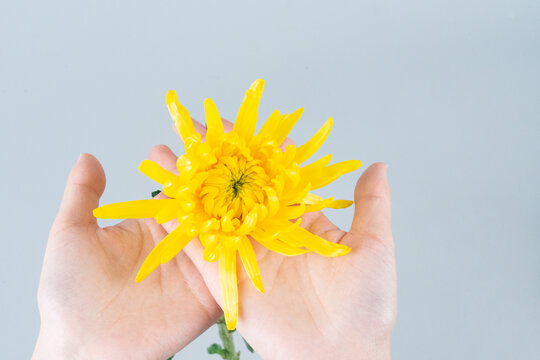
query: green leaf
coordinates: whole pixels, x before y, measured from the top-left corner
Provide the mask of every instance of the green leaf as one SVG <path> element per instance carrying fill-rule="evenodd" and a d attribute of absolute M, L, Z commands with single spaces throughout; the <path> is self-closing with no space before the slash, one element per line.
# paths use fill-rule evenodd
<path fill-rule="evenodd" d="M 152 198 L 153 198 L 162 192 L 160 191 L 162 190 L 156 190 L 151 193 Z"/>
<path fill-rule="evenodd" d="M 221 356 L 224 360 L 227 355 L 227 353 L 225 349 L 223 349 L 223 347 L 216 343 L 214 343 L 208 347 L 207 350 L 208 354 L 217 354 Z"/>
<path fill-rule="evenodd" d="M 242 337 L 243 340 L 248 350 L 252 353 L 254 353 L 254 349 L 251 346 L 245 339 L 245 338 Z"/>

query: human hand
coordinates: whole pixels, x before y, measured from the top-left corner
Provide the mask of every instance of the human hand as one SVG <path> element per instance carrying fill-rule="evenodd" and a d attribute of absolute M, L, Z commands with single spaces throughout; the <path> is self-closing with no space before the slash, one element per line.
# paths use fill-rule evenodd
<path fill-rule="evenodd" d="M 352 250 L 348 255 L 337 258 L 329 258 L 310 253 L 294 257 L 286 257 L 272 252 L 252 241 L 255 250 L 265 289 L 265 294 L 261 294 L 253 287 L 243 270 L 238 272 L 240 311 L 237 328 L 264 359 L 390 359 L 390 336 L 395 321 L 397 304 L 394 248 L 390 220 L 390 196 L 385 164 L 377 163 L 368 168 L 358 181 L 355 191 L 355 214 L 351 229 L 346 232 L 336 227 L 321 212 L 305 214 L 302 225 L 313 233 L 329 240 L 350 246 Z M 199 270 L 216 301 L 221 303 L 217 264 L 203 261 L 203 248 L 199 241 L 191 241 L 184 250 Z M 176 155 L 167 147 L 161 146 L 155 149 L 155 161 L 168 170 L 176 173 Z M 164 223 L 166 230 L 171 231 L 177 226 L 177 222 Z M 202 125 L 194 124 L 203 137 L 206 130 Z M 233 125 L 225 120 L 224 127 L 230 131 Z"/>
<path fill-rule="evenodd" d="M 72 170 L 68 180 L 59 213 L 51 230 L 45 255 L 38 293 L 38 301 L 42 323 L 33 359 L 165 359 L 174 354 L 198 336 L 219 318 L 221 311 L 204 284 L 201 276 L 186 254 L 181 254 L 157 270 L 155 275 L 140 283 L 135 283 L 135 275 L 149 251 L 166 235 L 166 231 L 152 219 L 136 220 L 126 220 L 112 227 L 100 228 L 91 211 L 97 207 L 105 186 L 105 174 L 97 159 L 90 155 L 83 153 Z M 155 153 L 150 153 L 151 158 L 160 157 Z"/>

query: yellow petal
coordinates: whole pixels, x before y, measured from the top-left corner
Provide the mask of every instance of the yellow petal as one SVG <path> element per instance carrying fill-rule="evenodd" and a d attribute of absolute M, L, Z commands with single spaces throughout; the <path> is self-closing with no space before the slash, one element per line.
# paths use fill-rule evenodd
<path fill-rule="evenodd" d="M 239 244 L 238 249 L 241 260 L 246 271 L 250 279 L 256 288 L 262 293 L 264 293 L 264 289 L 263 284 L 258 265 L 256 258 L 255 253 L 249 239 L 245 236 L 241 236 Z"/>
<path fill-rule="evenodd" d="M 281 121 L 281 116 L 279 111 L 278 110 L 274 110 L 273 112 L 264 124 L 258 134 L 261 138 L 266 139 L 271 138 L 272 135 L 275 131 L 279 125 Z"/>
<path fill-rule="evenodd" d="M 308 177 L 310 178 L 318 174 L 328 165 L 332 158 L 332 154 L 329 154 L 312 163 L 308 165 L 306 165 L 300 168 L 300 173 L 302 177 Z"/>
<path fill-rule="evenodd" d="M 329 134 L 332 128 L 333 124 L 333 119 L 330 117 L 325 123 L 310 140 L 303 145 L 298 147 L 296 155 L 296 161 L 299 165 L 305 161 L 315 153 L 325 141 Z"/>
<path fill-rule="evenodd" d="M 300 118 L 304 110 L 303 108 L 299 108 L 291 114 L 283 118 L 278 127 L 275 129 L 273 137 L 277 144 L 281 144 L 287 137 L 294 126 Z"/>
<path fill-rule="evenodd" d="M 306 206 L 305 211 L 306 212 L 310 212 L 319 211 L 326 208 L 339 209 L 345 208 L 348 207 L 353 204 L 353 201 L 347 200 L 334 200 L 334 197 L 333 197 L 326 199 L 322 199 L 321 201 L 312 203 L 311 204 Z"/>
<path fill-rule="evenodd" d="M 259 211 L 258 206 L 254 206 L 250 212 L 245 217 L 243 222 L 241 226 L 237 229 L 236 234 L 239 235 L 246 235 L 250 233 L 256 225 L 257 223 L 258 217 L 258 213 Z"/>
<path fill-rule="evenodd" d="M 303 198 L 303 202 L 308 205 L 315 204 L 319 202 L 324 200 L 325 199 L 313 193 L 309 193 Z"/>
<path fill-rule="evenodd" d="M 288 220 L 296 219 L 306 212 L 306 208 L 305 204 L 301 204 L 297 205 L 294 205 L 285 207 L 279 210 L 278 217 Z"/>
<path fill-rule="evenodd" d="M 334 197 L 330 197 L 332 198 L 325 199 L 316 203 L 309 205 L 305 207 L 306 212 L 312 212 L 319 211 L 328 207 L 334 201 Z"/>
<path fill-rule="evenodd" d="M 166 101 L 169 112 L 171 116 L 174 121 L 180 135 L 185 145 L 186 150 L 190 148 L 194 143 L 201 143 L 201 135 L 196 132 L 193 122 L 189 113 L 186 108 L 179 103 L 176 93 L 173 89 L 167 92 Z"/>
<path fill-rule="evenodd" d="M 284 189 L 287 191 L 280 199 L 282 204 L 293 205 L 302 202 L 311 189 L 311 183 L 305 181 L 301 181 L 296 187 L 290 190 Z"/>
<path fill-rule="evenodd" d="M 155 217 L 156 221 L 158 224 L 162 224 L 172 220 L 178 217 L 179 215 L 181 203 L 180 201 L 176 200 L 174 203 L 161 209 L 156 215 Z"/>
<path fill-rule="evenodd" d="M 222 296 L 222 307 L 224 312 L 227 328 L 230 330 L 235 330 L 238 316 L 238 292 L 236 266 L 236 249 L 221 244 L 219 254 L 219 277 Z"/>
<path fill-rule="evenodd" d="M 136 282 L 141 282 L 145 278 L 162 263 L 161 260 L 162 254 L 170 244 L 175 242 L 179 242 L 183 244 L 187 244 L 191 239 L 187 239 L 186 234 L 182 226 L 178 226 L 157 244 L 146 258 L 138 272 L 136 278 Z"/>
<path fill-rule="evenodd" d="M 93 213 L 96 218 L 107 219 L 120 219 L 143 218 L 153 218 L 164 208 L 178 201 L 174 199 L 151 199 L 149 200 L 137 200 L 110 204 L 94 209 Z"/>
<path fill-rule="evenodd" d="M 163 250 L 160 257 L 160 260 L 162 264 L 166 263 L 176 256 L 189 242 L 197 236 L 197 231 L 193 228 L 189 228 L 185 229 L 185 225 L 183 225 L 184 233 L 175 240 L 170 242 Z"/>
<path fill-rule="evenodd" d="M 356 170 L 363 164 L 358 160 L 348 160 L 342 162 L 331 165 L 326 167 L 319 173 L 309 177 L 309 181 L 311 181 L 312 185 L 312 190 L 318 189 L 327 185 L 334 181 L 342 175 Z"/>
<path fill-rule="evenodd" d="M 267 205 L 269 213 L 269 217 L 275 214 L 279 209 L 280 204 L 279 199 L 275 191 L 272 187 L 265 187 L 263 190 L 265 191 L 267 199 Z"/>
<path fill-rule="evenodd" d="M 294 222 L 277 218 L 269 218 L 264 222 L 259 225 L 259 228 L 263 229 L 266 233 L 272 237 L 278 236 L 284 233 L 288 233 L 293 231 L 299 226 L 303 219 L 300 218 Z M 303 246 L 301 245 L 290 244 L 296 246 Z"/>
<path fill-rule="evenodd" d="M 303 254 L 311 251 L 303 249 L 296 247 L 291 246 L 287 244 L 276 238 L 272 238 L 259 229 L 251 233 L 251 236 L 262 245 L 271 251 L 287 256 L 295 256 Z"/>
<path fill-rule="evenodd" d="M 203 253 L 203 259 L 208 262 L 215 262 L 218 258 L 218 247 L 216 246 L 207 246 L 209 247 L 205 247 Z"/>
<path fill-rule="evenodd" d="M 280 234 L 279 238 L 288 243 L 299 243 L 309 249 L 321 255 L 331 257 L 346 255 L 351 249 L 350 247 L 340 244 L 331 242 L 311 233 L 305 229 L 300 227 L 298 227 L 291 232 Z"/>
<path fill-rule="evenodd" d="M 350 200 L 334 200 L 328 207 L 328 208 L 337 209 L 341 209 L 346 208 L 352 205 L 354 202 Z"/>
<path fill-rule="evenodd" d="M 233 131 L 241 138 L 247 140 L 251 138 L 255 131 L 258 114 L 258 109 L 264 86 L 264 80 L 258 78 L 250 87 L 247 91 L 238 113 L 237 117 L 234 124 Z"/>
<path fill-rule="evenodd" d="M 224 129 L 222 120 L 217 108 L 215 104 L 212 99 L 208 98 L 204 100 L 204 106 L 205 110 L 207 131 L 206 136 L 206 141 L 210 144 L 215 146 L 224 135 Z"/>
<path fill-rule="evenodd" d="M 179 177 L 175 174 L 163 168 L 158 164 L 150 160 L 143 160 L 139 166 L 139 170 L 144 174 L 153 180 L 163 185 L 169 185 L 178 181 Z"/>

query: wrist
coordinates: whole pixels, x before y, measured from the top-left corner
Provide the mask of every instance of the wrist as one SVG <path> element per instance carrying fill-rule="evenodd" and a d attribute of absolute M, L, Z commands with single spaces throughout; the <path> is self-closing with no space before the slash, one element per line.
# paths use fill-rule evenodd
<path fill-rule="evenodd" d="M 391 353 L 390 338 L 388 337 L 370 340 L 364 339 L 361 340 L 357 339 L 348 339 L 349 341 L 342 339 L 334 349 L 331 358 L 337 358 L 345 360 L 351 359 L 352 360 L 387 360 L 391 359 Z"/>
<path fill-rule="evenodd" d="M 75 359 L 79 358 L 80 350 L 79 352 L 80 347 L 74 342 L 70 336 L 65 336 L 60 332 L 48 331 L 42 327 L 40 330 L 32 358 L 32 360 L 63 359 Z"/>

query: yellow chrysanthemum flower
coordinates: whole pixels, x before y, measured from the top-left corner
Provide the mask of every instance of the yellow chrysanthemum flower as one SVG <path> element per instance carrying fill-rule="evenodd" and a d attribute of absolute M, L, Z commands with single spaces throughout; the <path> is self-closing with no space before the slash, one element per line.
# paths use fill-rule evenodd
<path fill-rule="evenodd" d="M 140 282 L 161 264 L 168 262 L 192 240 L 198 236 L 204 248 L 203 258 L 207 261 L 219 261 L 219 274 L 226 324 L 232 331 L 236 326 L 238 311 L 238 295 L 236 265 L 237 251 L 251 281 L 261 293 L 264 289 L 252 243 L 256 241 L 272 251 L 288 256 L 294 256 L 313 251 L 321 255 L 333 257 L 348 254 L 350 247 L 330 242 L 311 233 L 299 226 L 302 214 L 328 208 L 340 209 L 350 206 L 353 201 L 324 199 L 310 192 L 329 184 L 343 174 L 359 169 L 361 163 L 357 160 L 350 160 L 327 166 L 332 158 L 331 153 L 308 165 L 301 166 L 325 141 L 332 127 L 331 117 L 308 142 L 301 146 L 289 145 L 282 151 L 280 146 L 301 116 L 303 109 L 282 115 L 275 109 L 259 132 L 255 134 L 259 103 L 263 92 L 264 80 L 256 80 L 247 91 L 231 132 L 225 133 L 222 121 L 214 102 L 210 99 L 204 101 L 207 129 L 205 142 L 196 131 L 188 111 L 180 104 L 174 91 L 168 91 L 166 98 L 168 109 L 184 142 L 186 154 L 177 159 L 178 175 L 164 169 L 156 163 L 148 160 L 143 161 L 139 167 L 141 172 L 163 185 L 163 192 L 169 199 L 136 200 L 102 206 L 94 210 L 95 217 L 113 219 L 136 218 L 155 218 L 158 223 L 164 223 L 177 218 L 180 225 L 171 232 L 151 251 L 138 272 L 136 281 Z"/>

